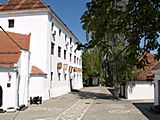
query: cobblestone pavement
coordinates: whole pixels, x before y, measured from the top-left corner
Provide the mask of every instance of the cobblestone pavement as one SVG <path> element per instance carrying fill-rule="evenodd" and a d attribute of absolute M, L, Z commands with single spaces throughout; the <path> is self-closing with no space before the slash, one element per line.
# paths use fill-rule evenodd
<path fill-rule="evenodd" d="M 106 87 L 87 87 L 89 88 L 84 88 L 79 92 L 75 92 L 64 95 L 57 98 L 48 100 L 43 102 L 43 104 L 39 105 L 29 105 L 29 108 L 23 111 L 19 111 L 11 113 L 0 113 L 0 120 L 160 120 L 160 115 L 152 113 L 149 108 L 154 104 L 152 103 L 148 103 L 143 101 L 135 102 L 125 100 L 121 100 L 117 101 L 112 99 L 112 96 Z"/>

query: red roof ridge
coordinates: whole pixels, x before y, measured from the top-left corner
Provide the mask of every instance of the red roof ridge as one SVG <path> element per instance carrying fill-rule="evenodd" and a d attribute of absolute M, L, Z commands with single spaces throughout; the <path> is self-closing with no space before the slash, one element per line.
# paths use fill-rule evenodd
<path fill-rule="evenodd" d="M 49 8 L 49 5 L 48 5 L 44 3 L 40 0 L 10 0 L 1 4 L 0 5 L 0 11 L 4 11 L 15 10 L 30 9 L 34 9 L 45 8 Z"/>

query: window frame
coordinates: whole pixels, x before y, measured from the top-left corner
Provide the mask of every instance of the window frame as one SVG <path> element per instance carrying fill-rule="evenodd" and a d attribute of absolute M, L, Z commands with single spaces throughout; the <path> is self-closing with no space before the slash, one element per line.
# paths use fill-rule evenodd
<path fill-rule="evenodd" d="M 61 48 L 62 47 L 58 46 L 58 57 L 62 58 L 61 57 Z"/>
<path fill-rule="evenodd" d="M 14 28 L 15 22 L 15 20 L 13 19 L 8 19 L 8 28 Z"/>

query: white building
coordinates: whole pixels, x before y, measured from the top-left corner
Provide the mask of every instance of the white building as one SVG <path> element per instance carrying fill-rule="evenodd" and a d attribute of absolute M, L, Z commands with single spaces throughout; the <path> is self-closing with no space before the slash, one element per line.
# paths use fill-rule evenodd
<path fill-rule="evenodd" d="M 1 4 L 0 5 L 0 25 L 5 29 L 3 30 L 16 33 L 27 34 L 31 33 L 30 42 L 30 50 L 29 48 L 30 58 L 28 63 L 29 67 L 29 73 L 31 74 L 24 76 L 29 78 L 28 87 L 28 95 L 27 99 L 29 100 L 29 97 L 42 96 L 42 99 L 45 100 L 50 98 L 59 96 L 67 93 L 71 91 L 71 85 L 73 89 L 80 89 L 83 87 L 82 80 L 82 64 L 81 51 L 76 50 L 77 44 L 81 43 L 80 42 L 64 23 L 60 19 L 50 8 L 49 6 L 43 3 L 39 0 L 30 0 L 26 1 L 22 0 L 10 0 L 6 2 Z M 21 61 L 22 64 L 26 60 Z M 24 72 L 24 68 L 20 70 Z M 5 91 L 5 90 L 2 86 L 2 90 Z M 2 105 L 3 107 L 3 102 Z"/>
<path fill-rule="evenodd" d="M 136 80 L 129 82 L 129 84 L 128 85 L 124 87 L 122 85 L 121 92 L 121 96 L 123 96 L 129 100 L 153 100 L 154 98 L 154 79 L 152 71 L 152 68 L 156 62 L 155 58 L 154 60 L 154 55 L 150 54 L 147 54 L 148 60 L 149 64 L 144 67 L 144 69 L 141 69 L 137 72 L 139 73 L 136 79 Z"/>
<path fill-rule="evenodd" d="M 3 32 L 0 32 L 0 77 L 0 107 L 5 110 L 13 108 L 14 109 L 18 108 L 18 106 L 25 105 L 27 106 L 28 101 L 27 96 L 28 98 L 28 90 L 29 66 L 28 67 L 29 59 L 29 51 L 30 35 L 25 35 L 8 32 L 7 34 Z M 9 34 L 16 41 L 13 41 L 6 35 Z"/>

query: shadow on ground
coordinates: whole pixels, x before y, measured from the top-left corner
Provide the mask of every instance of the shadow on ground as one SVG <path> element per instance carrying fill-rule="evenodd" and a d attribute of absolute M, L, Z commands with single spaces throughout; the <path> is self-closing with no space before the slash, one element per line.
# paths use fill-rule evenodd
<path fill-rule="evenodd" d="M 113 98 L 111 94 L 99 93 L 92 92 L 84 91 L 78 91 L 74 92 L 71 92 L 71 94 L 77 94 L 80 98 L 81 99 L 95 99 L 93 100 L 100 99 L 107 99 L 112 100 Z"/>
<path fill-rule="evenodd" d="M 154 103 L 150 102 L 151 103 L 148 102 L 146 103 L 134 103 L 132 104 L 136 106 L 135 107 L 139 109 L 148 119 L 149 120 L 160 120 L 160 114 L 154 112 L 154 111 L 150 108 L 154 106 Z"/>

